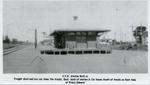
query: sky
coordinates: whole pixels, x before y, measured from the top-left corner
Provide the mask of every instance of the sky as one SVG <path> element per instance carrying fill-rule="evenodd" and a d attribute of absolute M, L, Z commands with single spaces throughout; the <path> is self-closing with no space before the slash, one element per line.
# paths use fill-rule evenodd
<path fill-rule="evenodd" d="M 148 16 L 147 9 L 147 1 L 142 0 L 142 1 L 127 0 L 119 1 L 110 1 L 112 0 L 106 1 L 96 0 L 92 1 L 90 0 L 78 1 L 80 0 L 74 1 L 53 1 L 43 0 L 45 1 L 39 0 L 4 0 L 3 3 L 3 36 L 8 35 L 11 39 L 14 38 L 25 41 L 27 40 L 33 42 L 34 40 L 34 30 L 37 29 L 38 33 L 38 41 L 45 39 L 43 32 L 46 32 L 47 36 L 49 34 L 56 29 L 66 28 L 69 29 L 78 28 L 91 29 L 95 28 L 100 29 L 109 29 L 112 31 L 107 33 L 103 36 L 102 37 L 126 41 L 131 41 L 133 40 L 132 31 L 132 25 L 134 30 L 136 26 L 143 25 L 147 27 L 148 25 L 147 20 Z M 78 19 L 75 21 L 73 20 L 73 16 L 78 16 Z"/>

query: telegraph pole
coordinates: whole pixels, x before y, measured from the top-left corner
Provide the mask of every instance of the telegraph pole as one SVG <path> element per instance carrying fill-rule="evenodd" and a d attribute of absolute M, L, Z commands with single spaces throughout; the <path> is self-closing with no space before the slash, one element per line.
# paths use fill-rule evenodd
<path fill-rule="evenodd" d="M 126 33 L 124 34 L 125 38 L 124 36 L 124 42 L 128 41 L 126 39 Z"/>
<path fill-rule="evenodd" d="M 114 34 L 114 40 L 116 40 L 116 31 Z"/>
<path fill-rule="evenodd" d="M 35 29 L 35 50 L 37 47 L 37 29 Z"/>
<path fill-rule="evenodd" d="M 133 30 L 134 26 L 132 24 L 131 28 L 132 26 L 132 34 L 133 32 Z M 133 41 L 133 37 L 132 38 L 132 43 Z M 133 36 L 133 34 L 131 35 Z"/>
<path fill-rule="evenodd" d="M 121 35 L 122 35 L 121 32 L 121 26 L 120 28 L 120 43 L 122 39 L 121 38 L 122 38 Z"/>
<path fill-rule="evenodd" d="M 132 29 L 132 43 L 134 40 L 133 41 L 134 38 L 133 33 L 134 27 L 137 27 L 132 25 L 130 26 Z"/>

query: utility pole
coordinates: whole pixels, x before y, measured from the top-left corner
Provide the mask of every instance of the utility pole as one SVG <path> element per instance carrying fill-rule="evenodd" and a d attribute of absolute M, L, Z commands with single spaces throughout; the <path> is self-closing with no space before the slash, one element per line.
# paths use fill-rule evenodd
<path fill-rule="evenodd" d="M 128 41 L 126 39 L 126 33 L 124 34 L 125 38 L 124 36 L 124 42 Z"/>
<path fill-rule="evenodd" d="M 116 31 L 114 34 L 114 40 L 116 40 Z"/>
<path fill-rule="evenodd" d="M 37 29 L 35 29 L 35 50 L 37 47 Z"/>
<path fill-rule="evenodd" d="M 122 35 L 121 30 L 121 26 L 120 28 L 120 43 L 122 39 L 121 38 L 122 38 L 121 35 Z"/>

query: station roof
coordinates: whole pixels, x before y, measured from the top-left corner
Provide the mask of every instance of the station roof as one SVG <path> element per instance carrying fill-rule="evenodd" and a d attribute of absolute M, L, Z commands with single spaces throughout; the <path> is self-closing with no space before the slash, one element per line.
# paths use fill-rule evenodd
<path fill-rule="evenodd" d="M 50 35 L 54 35 L 55 33 L 64 32 L 97 32 L 99 33 L 108 32 L 112 30 L 106 29 L 95 28 L 91 29 L 85 28 L 81 28 L 73 29 L 75 28 L 71 29 L 66 29 L 68 28 L 64 29 L 58 29 L 53 31 Z"/>

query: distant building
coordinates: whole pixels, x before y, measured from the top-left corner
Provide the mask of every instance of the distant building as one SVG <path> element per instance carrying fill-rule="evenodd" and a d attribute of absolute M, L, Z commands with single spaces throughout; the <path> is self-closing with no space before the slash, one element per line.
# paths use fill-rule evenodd
<path fill-rule="evenodd" d="M 70 29 L 72 30 L 66 29 L 59 29 L 61 30 L 56 30 L 49 35 L 54 36 L 54 44 L 56 48 L 61 49 L 70 48 L 68 49 L 72 49 L 76 48 L 79 49 L 83 48 L 81 49 L 88 48 L 98 48 L 97 37 L 101 36 L 97 34 L 101 33 L 108 32 L 111 30 L 103 29 L 93 29 L 89 30 L 81 29 Z"/>
<path fill-rule="evenodd" d="M 41 41 L 41 44 L 45 45 L 49 45 L 53 46 L 54 40 L 53 38 L 46 38 L 48 39 L 43 39 L 45 40 Z"/>

